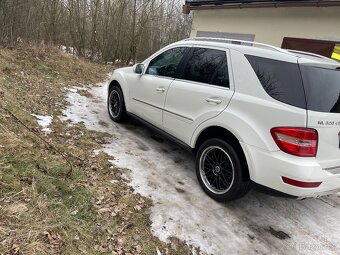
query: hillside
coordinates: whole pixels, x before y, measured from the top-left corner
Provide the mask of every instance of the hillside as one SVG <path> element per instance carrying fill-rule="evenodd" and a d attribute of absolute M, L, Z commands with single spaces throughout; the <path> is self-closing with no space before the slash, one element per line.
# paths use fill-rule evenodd
<path fill-rule="evenodd" d="M 68 125 L 60 121 L 59 117 L 66 104 L 66 93 L 74 86 L 84 86 L 106 80 L 108 72 L 113 70 L 113 66 L 95 64 L 73 56 L 65 54 L 56 49 L 43 46 L 33 46 L 23 49 L 0 49 L 0 254 L 154 254 L 159 251 L 163 254 L 183 254 L 188 252 L 175 240 L 171 246 L 161 242 L 153 236 L 149 228 L 150 222 L 148 212 L 151 202 L 137 194 L 121 180 L 120 170 L 108 163 L 109 156 L 103 153 L 94 156 L 93 151 L 106 141 L 107 134 L 87 130 L 83 124 Z M 43 132 L 33 114 L 47 117 L 51 122 L 50 127 Z M 84 96 L 90 96 L 84 91 Z"/>

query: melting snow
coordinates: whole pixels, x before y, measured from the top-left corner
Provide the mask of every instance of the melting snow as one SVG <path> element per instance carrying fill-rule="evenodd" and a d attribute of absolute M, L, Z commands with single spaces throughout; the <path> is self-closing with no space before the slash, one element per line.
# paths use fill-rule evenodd
<path fill-rule="evenodd" d="M 67 96 L 70 106 L 64 112 L 61 120 L 77 123 L 82 122 L 88 129 L 105 132 L 112 134 L 111 142 L 103 146 L 102 150 L 114 156 L 112 163 L 125 170 L 123 174 L 131 186 L 139 193 L 152 199 L 154 204 L 151 209 L 152 231 L 160 240 L 168 242 L 170 237 L 176 237 L 188 244 L 199 249 L 204 254 L 334 254 L 339 254 L 340 232 L 340 199 L 336 195 L 325 197 L 321 199 L 308 199 L 301 201 L 283 198 L 274 197 L 253 191 L 242 199 L 225 204 L 217 203 L 205 195 L 200 188 L 195 175 L 193 157 L 172 143 L 155 136 L 153 132 L 131 121 L 125 124 L 117 125 L 110 120 L 106 111 L 106 84 L 98 84 L 87 89 L 94 96 L 90 98 L 79 95 L 76 90 L 70 90 Z M 109 125 L 101 125 L 104 121 Z"/>
<path fill-rule="evenodd" d="M 38 124 L 42 127 L 41 131 L 48 134 L 52 132 L 52 131 L 49 127 L 52 122 L 53 118 L 52 116 L 46 116 L 42 115 L 30 114 L 37 119 Z"/>

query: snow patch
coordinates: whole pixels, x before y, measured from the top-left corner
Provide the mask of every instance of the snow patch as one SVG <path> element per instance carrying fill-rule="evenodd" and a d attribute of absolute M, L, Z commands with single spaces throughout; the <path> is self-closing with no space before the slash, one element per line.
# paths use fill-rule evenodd
<path fill-rule="evenodd" d="M 67 99 L 71 105 L 63 112 L 62 120 L 74 123 L 83 123 L 88 129 L 112 134 L 111 142 L 103 146 L 102 151 L 114 156 L 113 164 L 123 169 L 123 177 L 139 194 L 151 198 L 154 204 L 151 210 L 152 232 L 162 241 L 169 242 L 169 237 L 176 237 L 193 247 L 199 248 L 201 254 L 322 254 L 338 254 L 340 239 L 340 199 L 336 195 L 324 197 L 320 199 L 308 199 L 301 201 L 284 198 L 273 197 L 260 193 L 252 192 L 242 199 L 225 204 L 217 203 L 204 194 L 197 181 L 194 170 L 194 159 L 191 155 L 174 144 L 158 137 L 150 130 L 132 121 L 118 125 L 111 121 L 106 110 L 107 84 L 103 83 L 86 89 L 94 96 L 90 98 L 79 95 L 75 90 L 69 91 Z M 100 125 L 104 121 L 109 125 Z M 284 239 L 279 236 L 288 237 Z"/>
<path fill-rule="evenodd" d="M 39 125 L 40 126 L 42 127 L 41 131 L 47 134 L 51 133 L 52 131 L 49 127 L 52 122 L 53 118 L 52 116 L 45 115 L 41 115 L 31 114 L 32 116 L 36 118 Z"/>

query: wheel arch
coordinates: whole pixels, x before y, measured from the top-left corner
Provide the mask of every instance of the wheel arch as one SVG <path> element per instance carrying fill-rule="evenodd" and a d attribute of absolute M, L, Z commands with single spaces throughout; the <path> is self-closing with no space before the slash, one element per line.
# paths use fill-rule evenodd
<path fill-rule="evenodd" d="M 125 106 L 127 110 L 131 107 L 129 107 L 129 102 L 128 97 L 129 99 L 129 94 L 128 87 L 127 89 L 125 85 L 124 87 L 124 79 L 117 79 L 120 77 L 116 77 L 109 82 L 108 87 L 108 96 L 110 91 L 114 86 L 115 86 L 119 87 L 123 94 L 124 99 L 125 103 Z"/>
<path fill-rule="evenodd" d="M 231 132 L 227 129 L 223 127 L 219 126 L 211 126 L 202 130 L 197 137 L 194 143 L 193 151 L 195 155 L 196 154 L 200 146 L 208 139 L 214 138 L 218 138 L 228 142 L 231 143 L 231 144 L 236 151 L 240 158 L 242 165 L 242 169 L 244 169 L 244 175 L 247 180 L 250 180 L 250 171 L 248 161 L 244 151 L 236 135 Z"/>
<path fill-rule="evenodd" d="M 108 90 L 109 92 L 112 88 L 112 87 L 116 86 L 120 88 L 122 91 L 122 88 L 120 84 L 117 80 L 112 80 L 109 84 Z"/>

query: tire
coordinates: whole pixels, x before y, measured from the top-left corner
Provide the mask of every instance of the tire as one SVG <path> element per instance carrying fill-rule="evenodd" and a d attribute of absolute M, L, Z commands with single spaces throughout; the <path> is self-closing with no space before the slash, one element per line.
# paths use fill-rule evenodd
<path fill-rule="evenodd" d="M 125 103 L 123 94 L 121 90 L 118 86 L 113 86 L 109 91 L 109 93 L 107 103 L 108 112 L 110 117 L 114 122 L 121 123 L 125 121 L 127 117 Z"/>
<path fill-rule="evenodd" d="M 205 141 L 199 148 L 196 157 L 196 175 L 201 186 L 206 194 L 218 202 L 224 202 L 234 200 L 242 197 L 247 194 L 250 189 L 250 182 L 246 177 L 246 173 L 247 169 L 242 168 L 243 164 L 241 162 L 236 148 L 226 141 L 216 138 Z"/>

